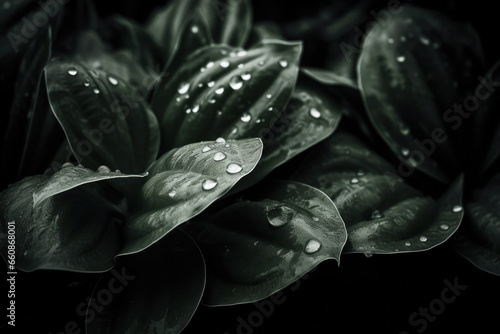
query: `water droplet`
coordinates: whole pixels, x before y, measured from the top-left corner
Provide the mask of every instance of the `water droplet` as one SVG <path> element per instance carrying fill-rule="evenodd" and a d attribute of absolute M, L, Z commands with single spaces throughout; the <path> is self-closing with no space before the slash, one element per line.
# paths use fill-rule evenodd
<path fill-rule="evenodd" d="M 208 88 L 209 87 L 213 87 L 215 84 L 215 82 L 213 81 L 211 81 L 207 83 Z"/>
<path fill-rule="evenodd" d="M 78 72 L 76 68 L 74 67 L 73 67 L 69 69 L 68 72 L 69 75 L 74 76 L 78 74 Z"/>
<path fill-rule="evenodd" d="M 219 67 L 226 68 L 230 66 L 230 62 L 228 60 L 224 59 L 225 60 L 221 60 L 219 64 L 221 66 Z"/>
<path fill-rule="evenodd" d="M 250 114 L 245 112 L 241 117 L 240 119 L 244 122 L 249 122 L 251 119 L 252 118 Z"/>
<path fill-rule="evenodd" d="M 84 84 L 85 87 L 88 87 L 90 85 L 90 81 L 87 77 L 87 79 L 85 79 Z"/>
<path fill-rule="evenodd" d="M 243 168 L 239 165 L 234 163 L 232 163 L 228 165 L 226 171 L 230 174 L 234 174 L 239 173 L 242 169 Z"/>
<path fill-rule="evenodd" d="M 352 178 L 350 181 L 351 184 L 355 184 L 359 183 L 359 179 L 357 178 Z"/>
<path fill-rule="evenodd" d="M 420 236 L 419 240 L 422 242 L 426 242 L 428 239 L 428 238 L 424 236 Z"/>
<path fill-rule="evenodd" d="M 207 100 L 208 103 L 213 104 L 217 101 L 213 98 L 209 98 L 211 99 Z"/>
<path fill-rule="evenodd" d="M 397 61 L 401 63 L 405 61 L 406 58 L 403 56 L 398 56 L 397 59 Z"/>
<path fill-rule="evenodd" d="M 226 157 L 226 155 L 225 154 L 221 152 L 216 152 L 218 153 L 215 153 L 213 157 L 214 161 L 220 161 L 225 159 Z"/>
<path fill-rule="evenodd" d="M 206 66 L 207 70 L 209 68 L 212 68 L 214 66 L 214 62 L 211 61 L 207 63 Z"/>
<path fill-rule="evenodd" d="M 121 172 L 118 168 L 117 170 L 116 168 L 115 173 L 121 173 Z"/>
<path fill-rule="evenodd" d="M 217 186 L 217 182 L 215 180 L 207 179 L 202 182 L 202 189 L 205 190 L 210 190 L 216 187 Z"/>
<path fill-rule="evenodd" d="M 410 152 L 409 150 L 410 149 L 404 148 L 401 150 L 401 154 L 405 157 L 406 157 L 408 156 Z"/>
<path fill-rule="evenodd" d="M 393 44 L 394 43 L 394 39 L 392 38 L 388 38 L 387 41 L 389 44 Z"/>
<path fill-rule="evenodd" d="M 190 86 L 190 84 L 188 83 L 181 83 L 177 91 L 178 91 L 178 93 L 182 95 L 183 94 L 184 94 L 189 90 Z"/>
<path fill-rule="evenodd" d="M 258 64 L 261 66 L 262 66 L 266 63 L 264 61 L 260 61 Z"/>
<path fill-rule="evenodd" d="M 310 116 L 317 119 L 321 117 L 321 112 L 315 108 L 314 107 L 309 110 L 309 112 Z"/>
<path fill-rule="evenodd" d="M 319 220 L 319 218 L 317 217 L 312 217 L 312 220 L 316 222 L 320 221 Z"/>
<path fill-rule="evenodd" d="M 243 50 L 239 50 L 241 51 L 238 51 L 236 55 L 239 57 L 243 57 L 243 56 L 247 55 L 247 51 Z"/>
<path fill-rule="evenodd" d="M 321 244 L 318 240 L 314 239 L 311 239 L 306 243 L 305 248 L 305 253 L 310 254 L 312 254 L 316 252 L 321 248 Z"/>
<path fill-rule="evenodd" d="M 220 51 L 221 55 L 226 55 L 227 53 L 227 51 L 226 50 L 222 50 Z"/>
<path fill-rule="evenodd" d="M 204 72 L 206 69 L 207 68 L 204 67 L 200 68 L 200 72 Z"/>
<path fill-rule="evenodd" d="M 65 162 L 61 167 L 62 168 L 72 167 L 74 166 L 73 164 L 69 162 Z"/>
<path fill-rule="evenodd" d="M 199 31 L 199 27 L 195 25 L 191 27 L 191 32 L 195 34 L 197 34 Z"/>
<path fill-rule="evenodd" d="M 411 246 L 411 242 L 407 241 L 405 242 L 405 246 Z"/>
<path fill-rule="evenodd" d="M 238 90 L 243 86 L 243 82 L 242 77 L 236 76 L 235 76 L 231 78 L 229 82 L 230 87 L 234 90 Z"/>
<path fill-rule="evenodd" d="M 110 171 L 110 170 L 107 166 L 103 165 L 101 166 L 99 166 L 97 170 L 97 172 L 102 173 L 109 173 Z"/>
<path fill-rule="evenodd" d="M 447 224 L 442 224 L 438 227 L 442 230 L 445 231 L 449 229 L 449 225 Z"/>
<path fill-rule="evenodd" d="M 100 90 L 96 88 L 94 88 L 93 91 L 95 94 L 99 94 L 100 92 Z"/>
<path fill-rule="evenodd" d="M 372 212 L 374 213 L 372 213 L 370 218 L 373 219 L 379 219 L 383 217 L 383 215 L 380 211 L 376 210 L 374 211 Z"/>
<path fill-rule="evenodd" d="M 285 60 L 283 59 L 279 61 L 279 65 L 284 68 L 286 68 L 288 66 L 288 62 Z"/>
<path fill-rule="evenodd" d="M 225 90 L 224 87 L 220 87 L 216 89 L 215 92 L 215 93 L 219 95 L 223 94 L 224 90 Z"/>
<path fill-rule="evenodd" d="M 203 83 L 199 83 L 197 86 L 200 88 L 204 87 L 203 86 Z"/>
<path fill-rule="evenodd" d="M 231 132 L 231 134 L 236 134 L 238 132 L 238 128 L 234 128 Z"/>
<path fill-rule="evenodd" d="M 263 121 L 261 119 L 257 119 L 256 122 L 256 123 L 260 123 Z"/>
<path fill-rule="evenodd" d="M 216 142 L 219 143 L 226 143 L 225 139 L 221 137 L 220 137 L 216 139 Z"/>
<path fill-rule="evenodd" d="M 111 84 L 115 86 L 118 85 L 118 80 L 116 78 L 109 76 L 108 75 L 108 80 Z"/>
<path fill-rule="evenodd" d="M 203 153 L 205 153 L 211 150 L 212 149 L 208 146 L 205 146 L 202 150 Z"/>
<path fill-rule="evenodd" d="M 461 208 L 463 207 L 459 205 L 455 205 L 452 210 L 452 211 L 456 213 L 461 212 L 463 208 Z"/>
<path fill-rule="evenodd" d="M 273 208 L 266 213 L 268 221 L 273 227 L 279 227 L 283 226 L 293 220 L 293 219 L 295 215 L 295 211 L 292 209 L 286 206 L 281 205 Z"/>
<path fill-rule="evenodd" d="M 191 113 L 191 109 L 188 109 L 184 112 L 187 114 Z"/>
<path fill-rule="evenodd" d="M 252 76 L 251 73 L 248 72 L 241 75 L 241 77 L 242 79 L 246 81 L 250 80 Z"/>
<path fill-rule="evenodd" d="M 220 111 L 217 111 L 217 116 L 218 116 L 222 115 L 222 111 L 218 110 Z"/>
<path fill-rule="evenodd" d="M 267 93 L 266 98 L 271 99 L 272 98 L 272 94 L 268 94 Z"/>
<path fill-rule="evenodd" d="M 239 68 L 237 69 L 241 69 L 246 65 L 242 63 L 237 66 Z"/>
<path fill-rule="evenodd" d="M 176 100 L 176 102 L 181 102 L 181 98 L 179 97 L 177 97 Z"/>
<path fill-rule="evenodd" d="M 192 112 L 194 113 L 198 112 L 200 107 L 198 106 L 200 105 L 196 105 L 192 108 Z"/>
<path fill-rule="evenodd" d="M 425 45 L 429 45 L 430 44 L 430 40 L 426 37 L 425 36 L 421 36 L 420 38 L 420 42 Z"/>
<path fill-rule="evenodd" d="M 400 124 L 400 133 L 403 135 L 407 135 L 411 132 L 410 131 L 409 127 L 404 124 Z"/>
<path fill-rule="evenodd" d="M 174 190 L 171 191 L 167 194 L 172 198 L 176 196 L 176 191 Z"/>

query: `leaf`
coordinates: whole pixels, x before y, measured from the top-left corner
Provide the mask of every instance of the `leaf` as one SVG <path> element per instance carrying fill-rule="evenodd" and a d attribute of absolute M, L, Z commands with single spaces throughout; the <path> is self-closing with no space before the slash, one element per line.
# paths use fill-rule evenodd
<path fill-rule="evenodd" d="M 260 300 L 285 287 L 298 279 L 326 259 L 334 259 L 338 261 L 347 237 L 343 220 L 331 200 L 321 191 L 301 183 L 282 181 L 274 181 L 264 185 L 255 192 L 256 196 L 249 196 L 208 216 L 204 215 L 195 222 L 188 225 L 188 230 L 194 237 L 201 249 L 207 264 L 207 285 L 203 303 L 210 305 L 230 305 Z"/>
<path fill-rule="evenodd" d="M 396 169 L 352 136 L 345 133 L 336 133 L 332 137 L 313 148 L 293 178 L 324 191 L 336 205 L 345 222 L 349 237 L 343 253 L 387 253 L 410 252 L 427 250 L 446 241 L 459 227 L 462 217 L 462 198 L 463 178 L 459 177 L 438 200 L 425 196 L 415 189 L 403 182 Z M 461 208 L 457 212 L 454 208 Z"/>
<path fill-rule="evenodd" d="M 205 266 L 200 250 L 189 236 L 181 231 L 175 231 L 142 253 L 119 258 L 118 266 L 101 278 L 95 289 L 87 311 L 87 333 L 114 334 L 148 333 L 149 334 L 180 333 L 188 323 L 197 308 L 205 287 Z M 107 303 L 105 308 L 96 309 L 91 305 L 103 305 Z M 109 294 L 113 297 L 109 302 L 105 299 Z"/>
<path fill-rule="evenodd" d="M 387 144 L 398 157 L 423 172 L 443 182 L 449 182 L 449 175 L 459 174 L 459 167 L 466 159 L 463 148 L 469 139 L 467 135 L 470 124 L 462 125 L 471 114 L 466 111 L 457 111 L 454 104 L 464 107 L 465 102 L 459 99 L 471 95 L 475 78 L 482 66 L 481 46 L 478 37 L 470 26 L 456 23 L 438 13 L 405 5 L 401 13 L 393 17 L 383 28 L 373 29 L 366 38 L 361 56 L 358 63 L 358 84 L 362 91 L 365 105 L 372 122 L 376 129 Z"/>
<path fill-rule="evenodd" d="M 137 252 L 151 245 L 182 223 L 190 219 L 206 209 L 209 205 L 229 191 L 240 179 L 252 171 L 262 155 L 262 143 L 258 138 L 238 141 L 230 141 L 204 142 L 187 145 L 169 152 L 153 163 L 149 170 L 149 178 L 138 195 L 130 219 L 126 222 L 125 233 L 126 245 L 120 254 L 128 254 Z"/>
<path fill-rule="evenodd" d="M 161 152 L 202 140 L 213 140 L 219 136 L 228 137 L 234 130 L 240 132 L 260 122 L 265 115 L 274 115 L 269 109 L 278 111 L 283 110 L 291 95 L 296 81 L 301 44 L 275 41 L 266 41 L 247 51 L 222 45 L 205 47 L 190 55 L 182 65 L 170 77 L 159 84 L 152 101 L 152 107 L 159 120 L 162 138 Z"/>
<path fill-rule="evenodd" d="M 85 184 L 95 182 L 120 178 L 138 178 L 146 176 L 148 174 L 137 175 L 123 174 L 120 172 L 111 172 L 106 166 L 102 166 L 96 171 L 78 166 L 68 166 L 63 168 L 45 181 L 40 183 L 37 190 L 33 194 L 33 206 L 36 206 L 48 198 Z"/>
<path fill-rule="evenodd" d="M 352 91 L 357 92 L 358 88 L 357 83 L 352 80 L 351 78 L 340 75 L 335 73 L 336 72 L 326 70 L 313 68 L 303 67 L 300 71 L 305 74 L 309 77 L 325 85 L 331 86 L 335 86 L 341 88 L 345 87 L 345 91 Z"/>
<path fill-rule="evenodd" d="M 250 1 L 246 0 L 177 0 L 172 2 L 152 16 L 147 24 L 147 29 L 159 45 L 163 46 L 166 56 L 167 62 L 173 55 L 184 25 L 190 18 L 191 13 L 200 12 L 210 29 L 212 38 L 215 43 L 221 43 L 236 46 L 243 46 L 250 32 L 252 16 Z"/>
<path fill-rule="evenodd" d="M 17 180 L 19 170 L 23 157 L 23 150 L 18 148 L 28 144 L 29 135 L 33 125 L 34 113 L 37 107 L 40 83 L 44 68 L 51 56 L 51 31 L 49 27 L 40 32 L 28 46 L 22 58 L 15 85 L 15 93 L 11 107 L 9 111 L 9 119 L 4 136 L 0 166 L 4 176 L 0 188 L 4 188 L 4 186 Z"/>
<path fill-rule="evenodd" d="M 107 270 L 114 265 L 113 258 L 121 248 L 119 223 L 124 220 L 120 207 L 120 198 L 102 182 L 95 182 L 67 190 L 62 194 L 57 194 L 53 188 L 50 194 L 45 194 L 46 199 L 37 205 L 33 206 L 33 194 L 43 192 L 42 187 L 48 192 L 51 180 L 60 181 L 61 177 L 50 177 L 38 175 L 25 178 L 0 193 L 0 200 L 2 204 L 0 208 L 0 244 L 3 258 L 8 262 L 7 245 L 7 236 L 11 226 L 15 226 L 15 249 L 16 253 L 15 262 L 16 267 L 24 271 L 32 271 L 38 269 L 51 269 L 88 272 L 95 272 Z M 60 172 L 64 175 L 66 171 Z"/>
<path fill-rule="evenodd" d="M 477 267 L 492 274 L 500 276 L 500 173 L 496 173 L 486 184 L 475 190 L 472 199 L 466 203 L 464 227 L 453 240 L 453 246 L 461 255 Z"/>
<path fill-rule="evenodd" d="M 92 169 L 96 169 L 101 165 L 106 165 L 112 170 L 119 169 L 126 173 L 134 173 L 143 172 L 154 160 L 158 152 L 159 140 L 159 134 L 157 120 L 143 99 L 132 94 L 132 89 L 123 79 L 109 75 L 103 70 L 90 69 L 78 61 L 70 58 L 59 58 L 50 62 L 46 69 L 46 80 L 50 104 L 55 116 L 61 124 L 75 156 L 80 163 Z"/>

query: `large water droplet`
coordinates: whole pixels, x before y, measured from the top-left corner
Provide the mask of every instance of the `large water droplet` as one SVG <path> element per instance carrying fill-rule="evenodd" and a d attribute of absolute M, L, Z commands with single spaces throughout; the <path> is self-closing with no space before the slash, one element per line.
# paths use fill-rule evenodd
<path fill-rule="evenodd" d="M 402 149 L 401 150 L 401 154 L 405 157 L 407 157 L 408 156 L 410 152 L 409 149 L 405 148 L 404 148 Z"/>
<path fill-rule="evenodd" d="M 177 90 L 179 94 L 184 94 L 189 90 L 190 86 L 190 84 L 188 83 L 181 83 Z"/>
<path fill-rule="evenodd" d="M 167 194 L 172 198 L 176 196 L 176 191 L 174 190 L 171 191 Z"/>
<path fill-rule="evenodd" d="M 272 98 L 272 94 L 268 94 L 267 93 L 266 98 L 271 99 Z"/>
<path fill-rule="evenodd" d="M 314 107 L 309 110 L 309 112 L 310 116 L 317 119 L 321 117 L 321 112 L 315 108 Z"/>
<path fill-rule="evenodd" d="M 405 246 L 411 246 L 411 242 L 407 241 L 405 242 Z"/>
<path fill-rule="evenodd" d="M 242 78 L 238 76 L 235 76 L 231 78 L 229 82 L 230 87 L 234 90 L 238 90 L 243 86 L 243 82 Z"/>
<path fill-rule="evenodd" d="M 422 242 L 425 242 L 429 239 L 425 236 L 420 236 L 419 240 Z"/>
<path fill-rule="evenodd" d="M 226 143 L 226 140 L 224 138 L 220 137 L 215 140 L 217 143 Z"/>
<path fill-rule="evenodd" d="M 196 105 L 192 108 L 192 112 L 195 113 L 197 113 L 198 112 L 200 107 L 198 106 L 200 105 Z"/>
<path fill-rule="evenodd" d="M 374 213 L 372 213 L 370 218 L 373 219 L 379 219 L 383 217 L 383 215 L 380 211 L 376 210 L 374 211 L 372 212 Z"/>
<path fill-rule="evenodd" d="M 312 217 L 312 220 L 316 222 L 320 221 L 319 220 L 319 218 L 317 217 Z"/>
<path fill-rule="evenodd" d="M 226 68 L 230 66 L 230 62 L 228 60 L 224 59 L 225 60 L 221 60 L 219 64 L 221 66 L 219 67 Z"/>
<path fill-rule="evenodd" d="M 321 248 L 321 244 L 318 240 L 314 239 L 311 239 L 306 243 L 305 248 L 305 253 L 310 254 L 312 254 L 316 252 Z"/>
<path fill-rule="evenodd" d="M 397 59 L 398 62 L 402 63 L 407 59 L 403 56 L 398 56 Z"/>
<path fill-rule="evenodd" d="M 269 223 L 274 227 L 279 227 L 283 226 L 293 220 L 293 219 L 295 215 L 295 211 L 287 206 L 282 206 L 282 205 L 274 208 L 270 210 L 266 213 Z"/>
<path fill-rule="evenodd" d="M 225 154 L 221 152 L 216 152 L 218 153 L 215 153 L 213 158 L 215 162 L 216 161 L 220 161 L 225 159 L 226 157 L 226 155 Z"/>
<path fill-rule="evenodd" d="M 242 79 L 246 81 L 250 80 L 252 76 L 251 73 L 247 72 L 245 74 L 244 72 L 241 76 Z"/>
<path fill-rule="evenodd" d="M 72 76 L 74 76 L 78 74 L 78 72 L 76 68 L 75 67 L 71 67 L 73 68 L 68 69 L 68 74 Z"/>
<path fill-rule="evenodd" d="M 288 62 L 285 60 L 283 59 L 279 61 L 279 65 L 284 68 L 286 68 L 288 66 Z"/>
<path fill-rule="evenodd" d="M 252 118 L 250 114 L 245 112 L 241 117 L 240 119 L 244 122 L 249 122 L 251 119 Z"/>
<path fill-rule="evenodd" d="M 224 90 L 225 90 L 224 87 L 220 87 L 216 89 L 215 92 L 215 93 L 219 95 L 223 94 Z"/>
<path fill-rule="evenodd" d="M 98 88 L 94 88 L 93 91 L 95 94 L 99 94 L 100 92 L 100 90 Z"/>
<path fill-rule="evenodd" d="M 208 146 L 205 146 L 202 150 L 203 153 L 205 153 L 211 150 L 212 149 Z"/>
<path fill-rule="evenodd" d="M 111 84 L 115 86 L 118 85 L 118 80 L 113 77 L 109 76 L 108 75 L 108 80 Z"/>
<path fill-rule="evenodd" d="M 211 81 L 207 83 L 208 88 L 209 87 L 213 87 L 215 85 L 215 81 Z"/>
<path fill-rule="evenodd" d="M 357 178 L 352 178 L 350 181 L 351 184 L 355 184 L 359 183 L 359 179 Z"/>
<path fill-rule="evenodd" d="M 238 57 L 242 57 L 246 55 L 247 55 L 247 51 L 243 50 L 238 51 L 236 54 Z"/>
<path fill-rule="evenodd" d="M 449 229 L 449 225 L 447 224 L 442 224 L 439 226 L 441 230 L 445 231 Z"/>
<path fill-rule="evenodd" d="M 452 211 L 458 213 L 456 212 L 461 212 L 463 208 L 461 208 L 463 207 L 459 205 L 455 205 L 452 210 Z"/>
<path fill-rule="evenodd" d="M 210 190 L 216 187 L 217 186 L 217 182 L 215 180 L 207 179 L 202 182 L 202 189 L 205 190 Z"/>
<path fill-rule="evenodd" d="M 206 66 L 207 70 L 209 68 L 212 68 L 214 66 L 214 62 L 211 61 L 207 63 Z"/>
<path fill-rule="evenodd" d="M 197 34 L 199 31 L 199 27 L 195 25 L 194 24 L 191 28 L 191 32 L 195 34 Z"/>
<path fill-rule="evenodd" d="M 103 165 L 101 166 L 99 166 L 97 170 L 98 172 L 103 173 L 109 173 L 110 171 L 110 170 L 107 166 Z"/>
<path fill-rule="evenodd" d="M 90 81 L 87 77 L 87 79 L 85 79 L 84 84 L 85 87 L 89 87 L 90 85 Z"/>
<path fill-rule="evenodd" d="M 234 174 L 239 173 L 242 169 L 242 168 L 239 164 L 233 163 L 232 163 L 228 165 L 226 171 L 230 174 Z"/>

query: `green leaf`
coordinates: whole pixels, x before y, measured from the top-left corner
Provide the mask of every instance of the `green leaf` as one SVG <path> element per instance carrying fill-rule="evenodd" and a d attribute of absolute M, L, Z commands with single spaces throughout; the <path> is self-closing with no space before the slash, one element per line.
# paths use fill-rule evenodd
<path fill-rule="evenodd" d="M 474 191 L 472 199 L 466 203 L 464 227 L 453 240 L 453 244 L 456 250 L 469 261 L 477 267 L 492 274 L 500 276 L 500 173 L 498 173 L 485 184 Z"/>
<path fill-rule="evenodd" d="M 103 70 L 90 69 L 75 59 L 61 58 L 51 61 L 46 68 L 46 80 L 50 105 L 56 117 L 63 127 L 72 150 L 79 162 L 89 168 L 96 169 L 101 165 L 107 165 L 111 170 L 119 169 L 126 173 L 136 173 L 145 171 L 156 158 L 160 141 L 157 121 L 146 102 L 132 92 L 132 88 L 122 78 L 111 76 Z"/>
<path fill-rule="evenodd" d="M 222 43 L 234 46 L 243 46 L 247 38 L 250 31 L 252 18 L 252 13 L 250 1 L 246 0 L 175 0 L 170 3 L 164 8 L 153 15 L 147 24 L 147 29 L 159 45 L 163 46 L 166 56 L 166 61 L 168 61 L 174 53 L 177 45 L 180 40 L 180 36 L 186 21 L 190 20 L 190 16 L 195 12 L 199 12 L 208 24 L 214 42 L 218 43 Z"/>
<path fill-rule="evenodd" d="M 249 196 L 208 216 L 203 216 L 197 221 L 188 225 L 189 230 L 202 250 L 207 264 L 207 286 L 203 302 L 209 305 L 229 305 L 256 301 L 266 297 L 295 281 L 326 259 L 334 259 L 338 261 L 347 237 L 343 220 L 331 200 L 321 191 L 301 183 L 281 181 L 274 181 L 262 186 L 254 197 Z"/>
<path fill-rule="evenodd" d="M 293 178 L 323 190 L 337 206 L 346 224 L 349 237 L 344 252 L 349 253 L 391 253 L 421 251 L 430 249 L 446 241 L 459 227 L 462 217 L 462 198 L 463 178 L 459 177 L 438 200 L 422 195 L 419 191 L 404 183 L 397 170 L 351 135 L 344 133 L 337 133 L 313 149 Z M 461 208 L 456 212 L 454 208 Z"/>
<path fill-rule="evenodd" d="M 67 190 L 62 194 L 56 194 L 57 190 L 51 187 L 51 182 L 59 183 L 62 177 L 54 176 L 50 178 L 40 175 L 25 178 L 0 193 L 0 200 L 2 204 L 0 208 L 0 237 L 1 255 L 8 261 L 7 247 L 9 226 L 15 225 L 15 249 L 16 253 L 15 264 L 20 270 L 29 271 L 40 269 L 53 269 L 74 271 L 93 272 L 108 270 L 114 265 L 114 257 L 122 247 L 120 239 L 120 223 L 123 219 L 119 196 L 103 182 L 95 182 Z M 33 193 L 47 198 L 33 207 Z M 67 173 L 64 169 L 60 173 L 64 175 Z"/>
<path fill-rule="evenodd" d="M 87 334 L 125 334 L 146 333 L 151 334 L 180 333 L 188 323 L 197 308 L 205 287 L 205 266 L 200 250 L 190 237 L 182 231 L 175 231 L 142 253 L 120 257 L 118 266 L 101 278 L 94 290 L 94 294 L 89 305 L 94 301 L 95 305 L 104 305 L 100 302 L 110 293 L 113 294 L 111 302 L 101 311 L 89 306 L 87 313 Z"/>
<path fill-rule="evenodd" d="M 125 233 L 126 245 L 120 254 L 128 254 L 137 252 L 151 245 L 179 225 L 195 216 L 204 210 L 212 203 L 226 193 L 243 177 L 252 171 L 262 155 L 262 143 L 260 139 L 252 139 L 237 141 L 225 141 L 221 139 L 215 142 L 204 142 L 187 145 L 169 152 L 154 162 L 149 171 L 149 178 L 138 195 L 130 219 L 126 222 Z"/>
<path fill-rule="evenodd" d="M 463 148 L 469 139 L 467 135 L 470 124 L 462 124 L 470 115 L 459 98 L 472 95 L 477 72 L 481 72 L 482 62 L 481 46 L 478 37 L 470 26 L 456 23 L 436 12 L 409 6 L 404 6 L 401 13 L 393 17 L 383 28 L 373 29 L 366 38 L 358 66 L 358 84 L 362 91 L 364 101 L 373 125 L 387 144 L 400 160 L 441 181 L 446 182 L 460 171 L 459 167 L 466 159 Z M 463 107 L 462 114 L 453 108 L 455 103 Z"/>
<path fill-rule="evenodd" d="M 221 45 L 205 47 L 190 55 L 187 59 L 170 77 L 159 84 L 152 101 L 152 107 L 159 120 L 162 138 L 161 151 L 203 140 L 213 140 L 220 136 L 227 138 L 236 138 L 239 132 L 244 132 L 256 123 L 262 122 L 265 117 L 274 117 L 273 110 L 280 111 L 284 109 L 294 89 L 298 71 L 298 64 L 301 51 L 301 44 L 276 41 L 265 41 L 247 51 Z"/>

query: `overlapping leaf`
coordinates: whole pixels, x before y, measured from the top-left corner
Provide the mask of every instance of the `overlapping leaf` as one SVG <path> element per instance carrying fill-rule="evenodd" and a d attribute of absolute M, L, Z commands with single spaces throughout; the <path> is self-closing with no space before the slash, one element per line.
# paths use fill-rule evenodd
<path fill-rule="evenodd" d="M 212 305 L 228 305 L 255 301 L 266 297 L 296 280 L 327 258 L 339 260 L 341 251 L 347 238 L 344 223 L 332 201 L 321 191 L 301 183 L 281 181 L 275 181 L 262 186 L 253 195 L 247 194 L 244 199 L 227 206 L 208 216 L 204 216 L 189 225 L 188 229 L 198 243 L 207 262 L 207 288 L 203 302 Z"/>
<path fill-rule="evenodd" d="M 349 236 L 344 252 L 349 253 L 357 252 L 368 253 L 394 253 L 427 250 L 446 241 L 459 227 L 462 217 L 462 193 L 463 181 L 460 176 L 438 200 L 424 195 L 404 182 L 395 168 L 351 135 L 344 133 L 337 133 L 313 149 L 297 172 L 294 178 L 324 191 L 337 206 L 346 224 Z"/>

